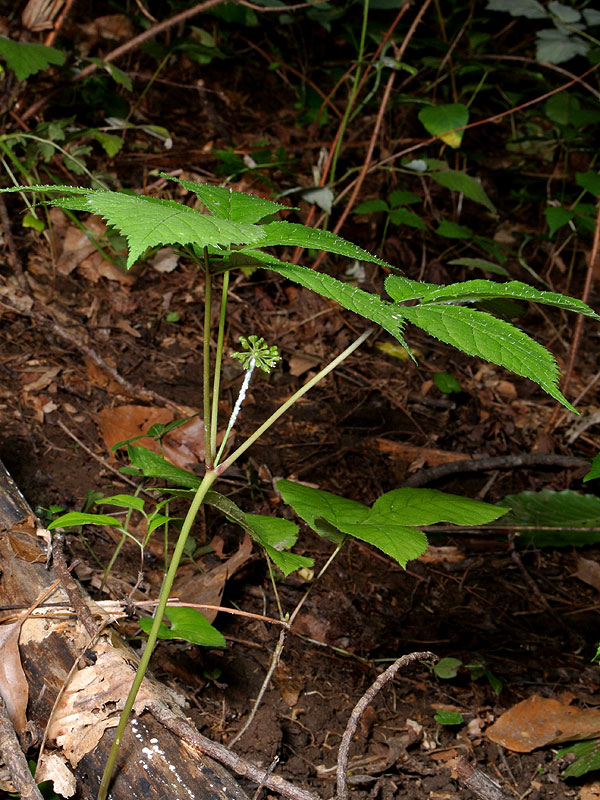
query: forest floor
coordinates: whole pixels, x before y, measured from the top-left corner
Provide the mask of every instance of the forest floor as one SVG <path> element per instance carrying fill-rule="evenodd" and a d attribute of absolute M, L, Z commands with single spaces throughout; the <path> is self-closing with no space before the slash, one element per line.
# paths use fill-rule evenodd
<path fill-rule="evenodd" d="M 460 754 L 496 780 L 509 797 L 551 800 L 577 796 L 590 779 L 562 780 L 565 759 L 556 760 L 556 745 L 518 754 L 488 739 L 485 731 L 506 710 L 535 694 L 585 708 L 596 705 L 600 674 L 592 660 L 598 638 L 599 589 L 579 579 L 581 558 L 596 559 L 595 548 L 515 548 L 509 529 L 430 532 L 431 549 L 405 570 L 358 540 L 348 544 L 307 599 L 251 727 L 235 746 L 236 752 L 267 767 L 278 756 L 277 773 L 328 798 L 333 793 L 337 747 L 353 707 L 382 668 L 404 653 L 425 650 L 463 662 L 456 675 L 443 679 L 425 664 L 409 667 L 381 692 L 361 721 L 350 755 L 350 797 L 448 800 L 469 795 L 452 777 L 451 762 Z M 251 450 L 245 463 L 230 470 L 221 486 L 242 508 L 266 515 L 282 511 L 273 481 L 288 477 L 368 504 L 422 470 L 457 458 L 506 457 L 504 468 L 467 474 L 459 469 L 429 486 L 494 503 L 524 490 L 581 490 L 586 468 L 517 467 L 511 459 L 524 453 L 555 453 L 591 459 L 600 445 L 588 432 L 573 436 L 574 417 L 567 415 L 553 425 L 554 402 L 531 383 L 462 355 L 414 330 L 410 335 L 419 364 L 397 358 L 380 347 L 389 338 L 380 332 L 308 395 Z M 79 351 L 35 319 L 2 308 L 0 317 L 0 457 L 33 508 L 81 509 L 90 490 L 110 494 L 130 490 L 116 470 L 125 463 L 110 451 L 110 444 L 176 412 L 127 392 Z M 157 260 L 140 263 L 128 275 L 104 260 L 59 211 L 52 211 L 56 253 L 36 234 L 11 225 L 36 309 L 44 304 L 63 328 L 72 330 L 134 387 L 142 387 L 186 409 L 201 409 L 203 284 L 195 267 L 182 259 L 170 273 Z M 294 121 L 293 97 L 273 96 L 273 72 L 262 81 L 237 75 L 235 87 L 212 65 L 204 78 L 212 88 L 193 125 L 182 115 L 185 93 L 167 84 L 185 78 L 168 74 L 150 99 L 161 108 L 162 124 L 175 133 L 173 150 L 138 154 L 129 149 L 111 160 L 110 170 L 122 184 L 159 194 L 167 182 L 156 179 L 156 169 L 210 179 L 217 165 L 211 150 L 233 145 L 240 154 L 265 135 L 303 163 L 312 161 L 316 144 Z M 350 343 L 363 321 L 264 270 L 232 282 L 228 340 L 232 349 L 239 335 L 259 334 L 280 348 L 283 363 L 271 376 L 256 376 L 235 433 L 246 435 L 326 361 Z M 226 650 L 208 650 L 184 643 L 162 642 L 153 661 L 154 673 L 186 696 L 200 732 L 227 745 L 245 721 L 267 670 L 280 630 L 261 621 L 220 613 L 216 623 L 227 639 Z M 162 573 L 162 541 L 150 541 L 140 570 L 139 548 L 127 542 L 113 568 L 103 596 L 129 601 L 133 618 L 122 625 L 135 647 L 141 641 L 133 612 L 158 594 Z M 184 565 L 178 590 L 196 598 L 207 597 L 203 574 L 239 551 L 239 534 L 209 510 L 193 532 L 198 547 L 212 546 Z M 255 552 L 239 560 L 236 572 L 217 588 L 221 605 L 276 617 L 278 612 L 263 558 Z M 71 556 L 81 560 L 75 572 L 91 594 L 98 593 L 102 570 L 117 546 L 109 531 L 89 529 L 68 539 Z M 448 272 L 434 254 L 423 272 L 420 235 L 396 230 L 387 237 L 385 257 L 403 267 L 410 278 L 449 283 Z M 563 366 L 568 359 L 571 328 L 558 314 L 549 331 L 547 319 L 533 310 L 519 323 L 550 346 Z M 587 336 L 569 388 L 572 400 L 597 371 L 598 335 Z M 362 218 L 341 233 L 364 248 L 375 250 L 381 230 Z M 303 527 L 296 551 L 325 563 L 332 546 Z M 285 610 L 292 610 L 307 587 L 305 577 L 295 574 L 277 584 Z M 226 421 L 242 379 L 239 368 L 226 366 L 221 418 Z M 380 267 L 368 265 L 358 278 L 361 288 L 381 292 L 384 275 Z M 460 379 L 461 393 L 443 394 L 432 379 L 435 372 L 448 372 Z M 442 726 L 433 718 L 438 709 L 459 711 L 465 723 Z M 267 185 L 249 174 L 232 187 L 265 193 Z M 6 298 L 19 293 L 8 267 L 2 269 Z M 249 111 L 243 97 L 250 82 L 257 93 Z M 202 438 L 192 430 L 186 445 L 192 454 Z M 512 278 L 527 279 L 516 261 L 509 267 Z M 332 260 L 327 266 L 342 276 L 347 265 Z M 373 177 L 367 191 L 377 197 L 380 188 Z M 582 279 L 575 279 L 569 293 L 581 293 Z M 269 180 L 279 182 L 282 174 L 272 169 Z M 588 395 L 581 411 L 594 410 Z M 523 224 L 514 216 L 504 227 Z"/>

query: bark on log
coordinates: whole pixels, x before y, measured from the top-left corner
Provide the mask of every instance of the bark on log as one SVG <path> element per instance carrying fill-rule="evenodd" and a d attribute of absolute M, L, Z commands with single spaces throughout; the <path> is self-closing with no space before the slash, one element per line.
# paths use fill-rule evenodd
<path fill-rule="evenodd" d="M 90 800 L 96 796 L 119 714 L 133 677 L 137 658 L 112 627 L 107 627 L 89 648 L 90 637 L 76 617 L 65 592 L 60 588 L 42 604 L 46 618 L 30 617 L 23 623 L 19 644 L 22 663 L 29 686 L 28 723 L 40 737 L 48 722 L 52 708 L 74 664 L 79 660 L 52 716 L 46 744 L 50 767 L 76 779 L 78 796 Z M 160 704 L 181 717 L 186 718 L 173 692 L 150 678 L 142 687 L 136 715 L 124 737 L 110 795 L 115 800 L 247 800 L 246 795 L 231 775 L 218 763 L 189 749 L 184 743 L 162 727 L 146 709 Z M 43 540 L 37 535 L 34 515 L 0 461 L 0 623 L 30 606 L 57 579 L 51 570 L 46 568 Z M 97 614 L 99 606 L 88 600 L 93 613 Z"/>

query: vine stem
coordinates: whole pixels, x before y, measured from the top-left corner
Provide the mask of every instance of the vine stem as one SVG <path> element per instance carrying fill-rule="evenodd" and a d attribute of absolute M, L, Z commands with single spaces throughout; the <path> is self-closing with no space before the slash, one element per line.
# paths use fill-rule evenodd
<path fill-rule="evenodd" d="M 211 470 L 206 472 L 200 485 L 197 490 L 183 523 L 175 548 L 168 571 L 163 583 L 152 627 L 132 685 L 127 698 L 116 729 L 115 735 L 102 778 L 97 800 L 106 800 L 107 793 L 118 754 L 122 738 L 151 657 L 155 645 L 158 638 L 158 632 L 163 619 L 168 600 L 190 530 L 200 507 L 207 493 L 217 477 L 215 470 Z"/>
<path fill-rule="evenodd" d="M 350 355 L 370 336 L 374 329 L 370 327 L 355 341 L 331 362 L 293 394 L 235 451 L 224 461 L 215 468 L 216 473 L 220 475 L 224 472 L 250 447 L 295 403 L 314 386 L 332 371 Z"/>

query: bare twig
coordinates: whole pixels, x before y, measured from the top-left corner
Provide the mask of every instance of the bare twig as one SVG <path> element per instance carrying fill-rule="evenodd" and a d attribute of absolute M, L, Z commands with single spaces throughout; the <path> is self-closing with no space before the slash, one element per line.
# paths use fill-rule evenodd
<path fill-rule="evenodd" d="M 137 488 L 137 483 L 120 472 L 103 458 L 94 452 L 83 442 L 59 419 L 57 419 L 57 423 L 61 429 L 87 453 L 98 462 L 107 470 L 112 472 L 122 480 L 133 487 Z"/>
<path fill-rule="evenodd" d="M 223 764 L 237 774 L 280 794 L 291 800 L 320 800 L 318 796 L 295 786 L 277 775 L 268 774 L 268 770 L 263 769 L 233 753 L 230 749 L 203 736 L 189 723 L 162 704 L 151 703 L 149 709 L 153 716 L 165 727 L 181 739 L 190 747 L 210 757 Z"/>
<path fill-rule="evenodd" d="M 589 462 L 581 458 L 559 454 L 547 454 L 534 452 L 534 453 L 493 457 L 484 457 L 460 460 L 421 470 L 404 482 L 402 486 L 415 488 L 420 487 L 449 476 L 463 473 L 482 472 L 487 470 L 510 469 L 521 467 L 540 466 L 567 468 L 576 468 L 589 467 Z"/>
<path fill-rule="evenodd" d="M 96 636 L 98 632 L 98 627 L 95 622 L 91 612 L 79 588 L 71 575 L 66 563 L 64 552 L 64 536 L 57 532 L 52 539 L 52 548 L 53 562 L 55 571 L 59 577 L 79 620 L 90 636 Z"/>
<path fill-rule="evenodd" d="M 66 1 L 55 21 L 52 29 L 46 36 L 44 40 L 44 46 L 52 46 L 61 29 L 69 12 L 74 4 L 75 0 L 66 0 Z"/>
<path fill-rule="evenodd" d="M 20 793 L 20 797 L 26 800 L 43 800 L 43 796 L 37 786 L 34 779 L 29 770 L 27 760 L 22 750 L 13 725 L 9 718 L 4 699 L 0 693 L 0 757 L 8 769 L 15 790 Z"/>
<path fill-rule="evenodd" d="M 284 645 L 287 633 L 287 627 L 280 632 L 278 641 L 272 654 L 270 665 L 246 722 L 231 741 L 228 746 L 232 748 L 248 729 L 252 723 L 275 670 L 277 668 Z"/>
<path fill-rule="evenodd" d="M 7 208 L 5 202 L 4 197 L 0 196 L 0 221 L 6 244 L 10 254 L 13 268 L 17 281 L 21 289 L 28 292 L 29 288 L 25 275 L 23 265 L 17 250 L 12 233 Z"/>
<path fill-rule="evenodd" d="M 462 756 L 458 756 L 451 764 L 451 769 L 452 777 L 460 784 L 472 792 L 482 800 L 512 800 L 511 797 L 503 792 L 498 784 L 485 773 L 472 765 Z"/>
<path fill-rule="evenodd" d="M 382 673 L 376 679 L 367 690 L 355 706 L 352 712 L 343 735 L 338 752 L 337 771 L 337 800 L 348 800 L 347 778 L 348 756 L 351 743 L 360 721 L 366 709 L 383 687 L 392 680 L 399 670 L 416 662 L 437 660 L 437 655 L 426 651 L 407 654 L 399 658 Z"/>

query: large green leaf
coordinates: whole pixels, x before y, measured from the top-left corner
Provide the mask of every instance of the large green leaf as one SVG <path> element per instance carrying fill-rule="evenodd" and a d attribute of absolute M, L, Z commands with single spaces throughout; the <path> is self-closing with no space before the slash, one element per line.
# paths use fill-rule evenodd
<path fill-rule="evenodd" d="M 285 551 L 294 546 L 297 540 L 298 526 L 290 521 L 281 518 L 254 514 L 245 514 L 246 518 L 253 531 L 253 539 L 261 545 L 276 565 L 286 576 L 297 569 L 311 567 L 315 564 L 312 558 L 307 557 Z"/>
<path fill-rule="evenodd" d="M 525 333 L 511 324 L 483 312 L 452 305 L 438 306 L 429 304 L 412 307 L 402 307 L 402 314 L 411 322 L 437 338 L 471 355 L 480 357 L 536 382 L 550 395 L 574 413 L 578 413 L 561 393 L 558 387 L 558 368 L 552 354 Z"/>
<path fill-rule="evenodd" d="M 395 275 L 389 275 L 385 280 L 385 288 L 390 297 L 397 302 L 403 302 L 420 298 L 441 287 L 437 284 L 429 283 L 424 283 Z"/>
<path fill-rule="evenodd" d="M 129 458 L 132 466 L 140 470 L 145 477 L 151 477 L 167 480 L 177 485 L 193 489 L 197 489 L 202 481 L 199 477 L 188 471 L 177 467 L 173 465 L 161 456 L 144 447 L 136 445 L 129 445 L 127 448 Z"/>
<path fill-rule="evenodd" d="M 206 184 L 200 184 L 194 181 L 179 179 L 161 172 L 161 176 L 177 182 L 196 195 L 215 217 L 235 222 L 248 223 L 256 223 L 265 217 L 276 213 L 280 210 L 289 209 L 289 206 L 273 202 L 266 199 L 220 187 Z"/>
<path fill-rule="evenodd" d="M 435 136 L 439 136 L 444 142 L 454 148 L 458 148 L 462 142 L 463 130 L 457 130 L 467 125 L 469 118 L 469 110 L 464 104 L 459 103 L 436 106 L 429 106 L 422 109 L 418 115 L 420 121 L 429 133 Z"/>
<path fill-rule="evenodd" d="M 47 69 L 51 64 L 62 65 L 65 61 L 65 55 L 62 51 L 42 44 L 30 42 L 18 42 L 4 36 L 0 36 L 0 56 L 6 60 L 8 67 L 14 71 L 19 82 L 38 72 Z"/>
<path fill-rule="evenodd" d="M 212 647 L 226 647 L 225 637 L 213 626 L 209 623 L 205 616 L 195 609 L 186 607 L 167 607 L 164 614 L 171 622 L 170 628 L 163 622 L 159 628 L 158 639 L 181 639 L 197 645 Z M 138 623 L 144 632 L 149 633 L 154 621 L 150 618 L 141 618 Z"/>
<path fill-rule="evenodd" d="M 596 771 L 600 769 L 600 739 L 594 739 L 571 744 L 564 748 L 559 749 L 556 754 L 556 758 L 560 758 L 569 755 L 575 755 L 576 759 L 563 771 L 563 778 L 577 778 L 591 771 Z"/>
<path fill-rule="evenodd" d="M 501 502 L 512 510 L 503 518 L 503 523 L 518 530 L 522 525 L 526 530 L 521 531 L 521 540 L 539 547 L 546 546 L 560 547 L 589 545 L 600 542 L 600 498 L 590 494 L 582 494 L 569 490 L 560 491 L 542 490 L 538 492 L 527 491 L 516 495 L 508 495 Z"/>
<path fill-rule="evenodd" d="M 60 192 L 70 196 L 47 201 L 53 206 L 99 214 L 112 226 L 119 230 L 128 239 L 129 249 L 127 268 L 131 267 L 148 247 L 164 244 L 196 244 L 200 246 L 227 246 L 231 244 L 256 244 L 265 238 L 264 227 L 218 219 L 198 212 L 174 201 L 116 192 L 61 186 L 12 187 L 1 191 L 27 191 Z"/>
<path fill-rule="evenodd" d="M 427 549 L 427 540 L 424 533 L 402 524 L 401 517 L 390 519 L 390 515 L 386 514 L 381 515 L 364 505 L 327 492 L 282 479 L 277 485 L 285 502 L 292 506 L 298 515 L 303 519 L 320 535 L 328 536 L 328 530 L 320 523 L 324 521 L 336 530 L 371 544 L 384 552 L 404 567 L 409 560 L 419 557 Z"/>
<path fill-rule="evenodd" d="M 458 525 L 484 525 L 507 513 L 508 509 L 476 500 L 431 489 L 400 488 L 383 494 L 373 505 L 373 511 L 382 516 L 393 515 L 407 525 L 431 525 L 441 522 L 447 522 Z"/>
<path fill-rule="evenodd" d="M 337 302 L 345 308 L 371 320 L 385 329 L 410 353 L 410 350 L 402 335 L 404 321 L 396 306 L 381 299 L 376 295 L 367 292 L 323 273 L 304 267 L 287 263 L 261 251 L 245 250 L 244 254 L 269 266 L 274 271 L 290 280 L 303 286 L 327 298 Z"/>
<path fill-rule="evenodd" d="M 276 221 L 264 225 L 259 229 L 265 233 L 265 238 L 260 241 L 259 246 L 263 247 L 284 245 L 322 250 L 362 261 L 375 263 L 385 266 L 392 266 L 383 260 L 371 254 L 354 244 L 345 240 L 329 231 L 316 229 L 299 224 L 280 221 Z"/>
<path fill-rule="evenodd" d="M 429 177 L 440 185 L 463 194 L 468 198 L 483 205 L 495 214 L 495 208 L 479 182 L 474 178 L 461 171 L 455 170 L 445 170 L 438 172 L 433 172 L 429 173 Z"/>
<path fill-rule="evenodd" d="M 107 515 L 78 512 L 69 512 L 53 520 L 48 526 L 48 530 L 59 528 L 76 527 L 87 524 L 100 525 L 104 525 L 120 527 L 123 523 L 115 518 Z"/>
<path fill-rule="evenodd" d="M 541 291 L 519 281 L 512 281 L 501 283 L 483 279 L 476 279 L 434 288 L 422 295 L 422 303 L 436 303 L 463 302 L 467 303 L 502 298 L 507 298 L 540 303 L 553 306 L 599 319 L 600 316 L 580 300 L 549 291 Z"/>

